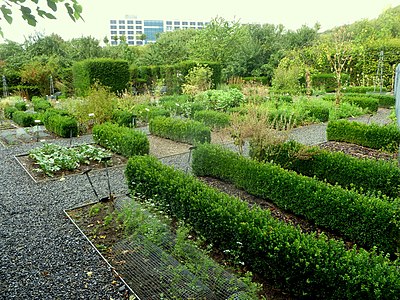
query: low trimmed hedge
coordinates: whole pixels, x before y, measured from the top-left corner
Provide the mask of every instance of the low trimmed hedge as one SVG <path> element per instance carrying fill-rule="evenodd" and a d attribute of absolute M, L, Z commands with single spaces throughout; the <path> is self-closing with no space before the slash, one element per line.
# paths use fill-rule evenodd
<path fill-rule="evenodd" d="M 66 138 L 76 137 L 78 133 L 78 124 L 75 118 L 67 114 L 65 111 L 53 109 L 48 109 L 43 115 L 43 122 L 45 126 L 48 131 L 52 132 L 58 136 Z"/>
<path fill-rule="evenodd" d="M 120 126 L 116 124 L 106 122 L 106 123 L 95 125 L 92 130 L 93 138 L 96 143 L 112 151 L 122 155 L 128 157 L 135 155 L 142 155 L 149 154 L 149 141 L 145 133 L 141 131 L 132 129 L 124 126 Z"/>
<path fill-rule="evenodd" d="M 400 243 L 399 213 L 395 203 L 391 203 L 378 198 L 364 196 L 354 191 L 346 190 L 338 186 L 333 186 L 309 177 L 299 175 L 292 171 L 287 171 L 276 165 L 267 163 L 262 163 L 243 157 L 238 154 L 215 145 L 201 145 L 193 152 L 192 167 L 194 173 L 199 176 L 212 176 L 230 182 L 251 194 L 265 199 L 269 199 L 281 208 L 292 212 L 299 216 L 303 216 L 317 225 L 337 232 L 360 245 L 367 248 L 371 248 L 375 246 L 380 250 L 392 254 L 396 252 Z"/>
<path fill-rule="evenodd" d="M 44 112 L 48 109 L 52 107 L 51 103 L 48 101 L 42 98 L 37 97 L 33 97 L 32 100 L 33 106 L 35 111 L 38 112 Z"/>
<path fill-rule="evenodd" d="M 29 127 L 34 125 L 35 124 L 34 119 L 35 121 L 35 115 L 27 112 L 18 110 L 19 111 L 15 111 L 12 115 L 12 118 L 13 122 L 14 122 L 20 126 L 25 127 Z"/>
<path fill-rule="evenodd" d="M 306 146 L 294 141 L 290 141 L 285 143 L 274 145 L 265 145 L 263 149 L 255 149 L 255 147 L 251 146 L 250 154 L 253 159 L 264 162 L 272 162 L 279 165 L 283 168 L 292 170 L 303 175 L 311 177 L 315 176 L 320 180 L 325 180 L 332 184 L 338 184 L 343 187 L 350 188 L 355 188 L 360 191 L 368 193 L 372 191 L 386 195 L 393 198 L 400 196 L 400 169 L 397 165 L 397 162 L 390 162 L 382 160 L 368 159 L 360 159 L 341 152 L 333 152 L 314 147 Z"/>
<path fill-rule="evenodd" d="M 15 108 L 19 111 L 25 111 L 27 110 L 27 106 L 25 102 L 23 101 L 19 101 L 15 103 Z"/>
<path fill-rule="evenodd" d="M 225 127 L 229 126 L 230 122 L 230 114 L 222 112 L 211 110 L 202 110 L 194 113 L 193 119 L 202 123 L 209 127 L 217 129 L 225 128 Z"/>
<path fill-rule="evenodd" d="M 14 106 L 8 106 L 4 108 L 4 112 L 5 118 L 10 119 L 12 119 L 14 112 L 18 111 L 18 109 Z"/>
<path fill-rule="evenodd" d="M 328 141 L 335 141 L 351 143 L 375 149 L 381 149 L 392 152 L 398 151 L 400 140 L 400 132 L 395 123 L 382 126 L 377 124 L 366 124 L 359 122 L 345 120 L 329 121 L 327 127 L 327 137 Z"/>
<path fill-rule="evenodd" d="M 373 92 L 380 89 L 378 86 L 378 88 L 371 86 L 349 86 L 342 88 L 342 92 L 345 93 L 359 93 L 364 94 L 369 92 Z M 385 92 L 388 90 L 384 87 L 383 86 L 383 91 Z"/>
<path fill-rule="evenodd" d="M 181 119 L 169 117 L 156 117 L 151 119 L 149 123 L 149 129 L 151 134 L 176 141 L 186 143 L 192 144 L 203 143 L 209 143 L 211 140 L 211 132 L 210 128 L 200 122 L 188 119 Z"/>
<path fill-rule="evenodd" d="M 138 117 L 132 112 L 131 112 L 124 110 L 117 109 L 112 112 L 112 116 L 111 118 L 112 122 L 117 124 L 121 126 L 132 127 L 133 127 L 133 124 L 134 118 Z"/>
<path fill-rule="evenodd" d="M 379 107 L 379 101 L 378 99 L 361 94 L 346 94 L 342 97 L 341 101 L 347 102 L 367 110 L 368 112 L 372 113 L 377 111 Z M 323 96 L 323 100 L 328 100 L 332 101 L 336 100 L 335 95 L 327 95 Z"/>
<path fill-rule="evenodd" d="M 159 116 L 163 116 L 168 117 L 170 116 L 170 112 L 164 108 L 146 104 L 140 104 L 133 107 L 133 112 L 141 121 L 148 122 L 153 118 Z"/>
<path fill-rule="evenodd" d="M 397 264 L 391 262 L 385 257 L 362 250 L 346 250 L 343 242 L 327 239 L 323 234 L 318 237 L 313 234 L 304 234 L 297 227 L 293 227 L 271 217 L 271 213 L 256 206 L 250 208 L 246 202 L 218 191 L 210 187 L 191 176 L 164 165 L 151 156 L 136 156 L 129 159 L 125 173 L 130 190 L 138 195 L 145 197 L 160 209 L 192 226 L 199 233 L 221 250 L 229 250 L 235 253 L 238 260 L 243 261 L 246 267 L 272 281 L 278 286 L 299 297 L 330 299 L 398 299 L 400 294 L 400 275 Z"/>

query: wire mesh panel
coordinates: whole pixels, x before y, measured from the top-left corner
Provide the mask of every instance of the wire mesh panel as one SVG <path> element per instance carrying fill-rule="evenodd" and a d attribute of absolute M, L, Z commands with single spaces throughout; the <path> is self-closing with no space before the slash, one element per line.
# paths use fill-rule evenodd
<path fill-rule="evenodd" d="M 157 300 L 162 299 L 218 299 L 211 290 L 207 287 L 173 257 L 141 236 L 137 236 L 134 240 L 130 241 L 124 240 L 114 245 L 113 252 L 115 256 L 114 265 L 118 272 L 141 299 Z"/>

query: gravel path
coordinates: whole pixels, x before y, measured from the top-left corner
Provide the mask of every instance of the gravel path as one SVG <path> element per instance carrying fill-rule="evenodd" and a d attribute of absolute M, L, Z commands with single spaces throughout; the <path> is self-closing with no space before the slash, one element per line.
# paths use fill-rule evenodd
<path fill-rule="evenodd" d="M 91 186 L 84 176 L 76 176 L 66 177 L 64 181 L 51 181 L 35 184 L 14 159 L 14 155 L 22 154 L 39 145 L 35 143 L 9 147 L 0 146 L 0 254 L 0 299 L 124 299 L 124 287 L 96 252 L 65 216 L 62 210 L 95 200 Z M 326 124 L 316 124 L 292 130 L 290 137 L 305 144 L 317 144 L 326 141 Z M 127 189 L 122 168 L 109 169 L 113 194 L 127 194 Z M 190 173 L 190 153 L 185 153 L 161 158 L 161 161 Z M 105 171 L 93 171 L 90 176 L 101 198 L 108 194 Z M 390 110 L 380 109 L 374 117 L 364 116 L 353 119 L 365 122 L 387 123 Z M 90 135 L 74 139 L 74 144 L 92 142 Z M 54 143 L 69 145 L 69 140 L 54 140 Z M 237 149 L 234 145 L 228 144 L 229 149 Z"/>
<path fill-rule="evenodd" d="M 31 148 L 39 144 L 27 144 L 22 146 L 0 149 L 1 170 L 0 177 L 0 299 L 123 299 L 124 285 L 114 277 L 112 272 L 85 239 L 64 215 L 63 210 L 76 205 L 94 200 L 94 195 L 88 181 L 82 176 L 66 177 L 65 181 L 50 181 L 43 183 L 35 184 L 14 159 L 14 155 L 25 153 Z M 110 170 L 112 188 L 115 194 L 127 192 L 123 175 L 123 168 Z M 105 172 L 100 171 L 91 173 L 91 178 L 100 195 L 107 195 L 107 188 Z M 74 140 L 78 143 L 90 141 L 90 136 Z M 58 140 L 57 143 L 68 145 L 68 141 Z"/>

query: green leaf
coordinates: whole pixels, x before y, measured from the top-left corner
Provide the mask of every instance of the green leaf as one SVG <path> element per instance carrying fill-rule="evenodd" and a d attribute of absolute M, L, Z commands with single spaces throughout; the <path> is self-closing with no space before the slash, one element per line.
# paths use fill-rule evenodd
<path fill-rule="evenodd" d="M 38 8 L 37 9 L 38 15 L 43 18 L 54 19 L 56 19 L 56 17 L 50 13 L 48 13 L 45 11 Z"/>
<path fill-rule="evenodd" d="M 37 21 L 34 15 L 32 15 L 31 10 L 29 7 L 21 6 L 20 9 L 21 10 L 23 19 L 27 21 L 30 26 L 36 26 L 37 22 Z"/>
<path fill-rule="evenodd" d="M 3 16 L 9 24 L 11 24 L 13 19 L 12 19 L 11 15 L 12 13 L 11 9 L 7 8 L 6 5 L 2 5 L 0 8 L 0 9 L 2 12 Z"/>
<path fill-rule="evenodd" d="M 56 2 L 55 0 L 47 0 L 47 4 L 49 8 L 51 8 L 54 12 L 57 11 L 57 7 Z"/>
<path fill-rule="evenodd" d="M 65 6 L 71 19 L 74 21 L 76 21 L 74 14 L 74 10 L 73 9 L 70 5 L 69 3 L 65 3 Z"/>

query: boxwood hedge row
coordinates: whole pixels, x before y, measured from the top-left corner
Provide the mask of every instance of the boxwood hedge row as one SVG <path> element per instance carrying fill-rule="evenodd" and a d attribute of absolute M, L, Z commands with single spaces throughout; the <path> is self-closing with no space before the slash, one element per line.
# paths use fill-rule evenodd
<path fill-rule="evenodd" d="M 93 138 L 96 143 L 102 146 L 126 157 L 129 157 L 135 155 L 144 155 L 149 153 L 149 142 L 146 134 L 141 131 L 132 129 L 124 126 L 120 126 L 116 124 L 106 122 L 106 123 L 101 124 L 93 126 L 92 132 Z"/>
<path fill-rule="evenodd" d="M 15 111 L 12 115 L 12 120 L 17 124 L 20 126 L 25 127 L 29 127 L 34 125 L 35 124 L 34 119 L 35 121 L 35 115 L 27 112 L 18 110 L 19 111 Z"/>
<path fill-rule="evenodd" d="M 347 142 L 375 149 L 381 149 L 393 152 L 397 151 L 400 143 L 400 132 L 396 124 L 390 124 L 382 126 L 377 124 L 367 124 L 353 121 L 343 120 L 338 120 L 336 121 L 330 121 L 327 126 L 327 140 L 332 141 Z"/>
<path fill-rule="evenodd" d="M 148 199 L 161 209 L 192 226 L 195 230 L 220 249 L 234 251 L 240 261 L 243 261 L 246 267 L 273 281 L 280 287 L 300 298 L 342 299 L 398 299 L 400 294 L 400 276 L 398 264 L 390 261 L 385 257 L 362 250 L 346 250 L 342 242 L 327 239 L 323 234 L 318 237 L 313 234 L 304 234 L 296 227 L 289 226 L 271 217 L 270 212 L 256 207 L 249 208 L 247 203 L 211 188 L 191 176 L 164 165 L 151 156 L 136 156 L 129 159 L 125 173 L 131 191 Z"/>
<path fill-rule="evenodd" d="M 149 123 L 149 129 L 151 134 L 176 141 L 181 142 L 192 144 L 203 143 L 209 143 L 211 140 L 211 131 L 209 127 L 200 122 L 188 119 L 183 119 L 168 117 L 163 117 L 159 116 L 151 119 Z"/>
<path fill-rule="evenodd" d="M 379 101 L 378 99 L 361 94 L 346 94 L 342 97 L 342 101 L 350 103 L 367 110 L 369 113 L 377 112 L 379 105 Z M 323 100 L 328 100 L 332 101 L 336 100 L 335 95 L 327 95 L 323 96 Z"/>
<path fill-rule="evenodd" d="M 332 184 L 337 184 L 347 188 L 356 188 L 360 191 L 368 192 L 372 191 L 386 195 L 389 197 L 400 197 L 400 169 L 395 161 L 388 161 L 372 159 L 362 159 L 351 156 L 341 152 L 333 152 L 314 147 L 306 146 L 294 141 L 290 141 L 285 143 L 274 145 L 265 145 L 263 149 L 259 149 L 255 147 L 251 147 L 250 155 L 254 159 L 264 162 L 272 162 L 277 164 L 286 169 L 292 170 L 303 175 L 311 177 L 315 176 L 320 180 L 325 180 Z"/>
<path fill-rule="evenodd" d="M 217 129 L 225 128 L 225 127 L 229 126 L 230 122 L 230 114 L 222 112 L 211 110 L 202 110 L 194 113 L 193 119 L 202 123 L 209 127 Z"/>
<path fill-rule="evenodd" d="M 292 171 L 287 171 L 276 165 L 268 163 L 261 163 L 244 157 L 216 145 L 200 145 L 193 153 L 192 168 L 195 175 L 215 177 L 229 182 L 253 195 L 270 200 L 283 209 L 290 211 L 311 221 L 317 225 L 335 231 L 363 247 L 370 248 L 376 246 L 379 250 L 393 254 L 398 250 L 400 234 L 400 217 L 398 209 L 399 201 L 390 202 L 377 198 L 367 196 L 319 181 L 313 178 L 299 175 Z"/>
<path fill-rule="evenodd" d="M 43 122 L 47 130 L 61 137 L 67 138 L 72 137 L 76 137 L 78 134 L 78 124 L 75 118 L 71 116 L 66 112 L 61 110 L 52 109 L 48 109 L 43 115 Z"/>

